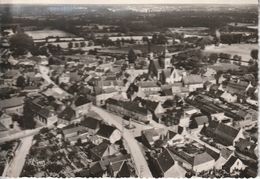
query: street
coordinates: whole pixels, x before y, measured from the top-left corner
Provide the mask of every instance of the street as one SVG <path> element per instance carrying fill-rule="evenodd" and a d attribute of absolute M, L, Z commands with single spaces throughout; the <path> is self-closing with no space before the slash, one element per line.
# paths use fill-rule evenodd
<path fill-rule="evenodd" d="M 127 143 L 128 146 L 130 150 L 130 152 L 133 158 L 134 162 L 136 166 L 138 177 L 153 177 L 151 173 L 146 160 L 137 142 L 134 137 L 134 136 L 130 131 L 130 130 L 124 128 L 123 135 L 123 137 Z M 103 109 L 93 106 L 92 105 L 92 110 L 101 116 L 105 121 L 111 125 L 113 125 L 122 132 L 122 120 L 124 120 L 120 117 L 115 115 L 108 112 Z"/>
<path fill-rule="evenodd" d="M 5 177 L 19 177 L 22 171 L 25 161 L 26 157 L 29 152 L 30 148 L 32 144 L 33 136 L 27 136 L 29 137 L 22 138 L 21 141 L 20 145 L 18 147 L 15 153 L 15 155 L 8 167 L 7 172 Z"/>

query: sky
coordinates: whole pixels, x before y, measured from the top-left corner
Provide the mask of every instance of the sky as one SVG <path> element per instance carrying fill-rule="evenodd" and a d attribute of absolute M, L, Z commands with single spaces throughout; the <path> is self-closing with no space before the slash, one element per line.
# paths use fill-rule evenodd
<path fill-rule="evenodd" d="M 0 0 L 0 4 L 202 4 L 250 4 L 258 4 L 258 0 Z"/>

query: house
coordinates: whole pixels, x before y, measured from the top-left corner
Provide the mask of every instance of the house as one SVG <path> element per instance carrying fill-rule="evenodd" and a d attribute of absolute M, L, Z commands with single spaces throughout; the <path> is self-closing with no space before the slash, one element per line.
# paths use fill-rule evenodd
<path fill-rule="evenodd" d="M 6 113 L 7 114 L 19 114 L 19 115 L 23 113 L 23 109 L 24 101 L 25 97 L 11 97 L 13 98 L 1 100 L 0 103 L 0 110 Z"/>
<path fill-rule="evenodd" d="M 91 103 L 92 105 L 91 101 L 86 98 L 87 97 L 82 96 L 78 96 L 75 101 L 73 107 L 74 111 L 75 109 L 76 115 L 75 117 L 77 118 L 81 117 L 89 112 L 90 107 L 91 109 Z"/>
<path fill-rule="evenodd" d="M 99 88 L 94 88 L 94 93 L 88 94 L 87 93 L 87 97 L 91 102 L 92 100 L 92 103 L 98 106 L 100 106 L 104 105 L 107 99 L 110 98 L 111 98 L 116 95 L 120 93 L 114 88 L 101 89 Z"/>
<path fill-rule="evenodd" d="M 229 81 L 227 85 L 225 90 L 230 93 L 233 94 L 238 94 L 243 96 L 246 95 L 247 90 L 250 85 L 250 83 L 246 81 L 238 80 L 238 82 L 236 82 L 232 80 L 230 81 Z"/>
<path fill-rule="evenodd" d="M 241 138 L 244 138 L 242 131 L 242 129 L 239 130 L 227 125 L 223 124 L 224 123 L 219 123 L 214 132 L 214 139 L 218 142 L 226 146 L 234 146 L 236 141 L 237 141 Z"/>
<path fill-rule="evenodd" d="M 152 128 L 151 129 L 143 130 L 141 133 L 142 139 L 144 143 L 147 147 L 152 148 L 154 147 L 155 142 L 159 140 L 161 136 L 156 129 Z"/>
<path fill-rule="evenodd" d="M 126 155 L 119 154 L 121 155 L 115 155 L 109 156 L 104 158 L 103 162 L 107 165 L 108 171 L 108 175 L 111 177 L 131 177 L 135 176 L 133 174 L 132 167 L 130 166 L 128 162 L 131 158 L 130 154 L 124 154 Z"/>
<path fill-rule="evenodd" d="M 113 144 L 110 144 L 106 141 L 103 142 L 91 149 L 90 150 L 90 155 L 92 160 L 94 161 L 98 161 L 103 159 L 104 157 L 116 154 L 117 152 L 118 154 L 118 152 Z"/>
<path fill-rule="evenodd" d="M 245 168 L 245 166 L 242 161 L 238 158 L 234 156 L 231 156 L 228 160 L 222 167 L 222 169 L 226 170 L 226 171 L 232 175 L 236 170 L 244 170 Z"/>
<path fill-rule="evenodd" d="M 104 124 L 101 124 L 99 129 L 96 134 L 101 138 L 107 140 L 112 144 L 121 139 L 121 132 L 117 129 L 115 127 Z"/>
<path fill-rule="evenodd" d="M 172 146 L 176 143 L 181 143 L 185 140 L 184 139 L 183 135 L 181 135 L 178 133 L 171 130 L 168 130 L 167 135 L 166 133 L 167 144 L 170 146 Z"/>
<path fill-rule="evenodd" d="M 70 81 L 70 77 L 69 73 L 62 73 L 58 78 L 58 80 L 59 84 L 63 83 L 68 84 Z"/>
<path fill-rule="evenodd" d="M 78 133 L 78 135 L 69 137 L 67 139 L 70 143 L 71 145 L 75 145 L 76 143 L 80 141 L 81 143 L 85 143 L 89 141 L 90 141 L 88 136 L 90 135 L 87 133 L 82 133 L 84 134 Z"/>
<path fill-rule="evenodd" d="M 69 124 L 73 121 L 75 120 L 76 114 L 75 110 L 70 106 L 66 106 L 64 110 L 58 114 L 58 119 L 59 123 L 65 124 Z"/>
<path fill-rule="evenodd" d="M 163 84 L 167 83 L 168 84 L 172 84 L 176 82 L 180 82 L 182 80 L 182 76 L 178 71 L 177 69 L 173 68 L 170 68 L 162 70 L 160 77 L 160 79 L 159 79 Z"/>
<path fill-rule="evenodd" d="M 207 171 L 214 168 L 215 163 L 215 159 L 210 155 L 207 152 L 203 152 L 203 153 L 195 155 L 193 159 L 193 171 L 198 172 L 198 173 L 203 171 Z"/>
<path fill-rule="evenodd" d="M 106 102 L 106 109 L 117 114 L 121 116 L 125 116 L 130 117 L 135 120 L 146 123 L 149 123 L 152 119 L 152 115 L 150 111 L 143 107 L 141 107 L 136 103 L 129 101 L 118 100 L 111 98 L 109 98 Z"/>
<path fill-rule="evenodd" d="M 103 161 L 99 161 L 95 162 L 91 167 L 90 165 L 89 176 L 92 177 L 105 177 L 106 175 L 107 167 L 101 162 Z"/>
<path fill-rule="evenodd" d="M 209 121 L 209 118 L 207 116 L 203 115 L 201 116 L 197 116 L 192 119 L 191 120 L 189 128 L 190 128 L 192 132 L 200 132 L 200 131 L 203 127 L 208 125 Z"/>
<path fill-rule="evenodd" d="M 189 148 L 188 149 L 189 146 L 186 147 L 185 152 L 183 148 L 179 148 L 174 146 L 169 148 L 174 158 L 179 165 L 188 170 L 191 170 L 197 173 L 201 173 L 199 172 L 210 170 L 214 168 L 215 163 L 215 159 L 209 154 L 205 151 L 202 152 L 201 149 L 196 148 L 196 150 L 193 145 L 193 147 L 195 151 L 191 152 Z"/>
<path fill-rule="evenodd" d="M 159 114 L 164 113 L 165 110 L 164 109 L 162 106 L 162 103 L 161 102 L 153 101 L 147 99 L 143 99 L 139 97 L 136 97 L 133 101 L 133 102 L 138 103 L 142 106 L 149 110 L 151 113 L 155 114 Z"/>
<path fill-rule="evenodd" d="M 154 92 L 158 92 L 162 89 L 161 88 L 157 83 L 156 81 L 142 81 L 141 83 L 140 81 L 138 85 L 139 89 L 137 89 L 145 93 Z"/>
<path fill-rule="evenodd" d="M 216 74 L 217 73 L 215 69 L 207 67 L 205 73 L 203 73 L 203 76 L 206 77 L 214 77 Z"/>
<path fill-rule="evenodd" d="M 63 128 L 62 131 L 62 133 L 65 139 L 75 136 L 77 136 L 77 135 L 86 133 L 87 131 L 84 127 L 80 126 L 75 126 L 73 127 L 67 128 Z"/>
<path fill-rule="evenodd" d="M 28 97 L 25 100 L 25 106 L 26 104 L 31 113 L 33 113 L 34 117 L 35 120 L 45 125 L 48 125 L 56 123 L 58 120 L 57 116 L 56 111 L 59 107 L 59 104 L 55 102 L 54 102 L 51 104 L 48 98 L 42 95 L 38 94 L 37 95 Z"/>
<path fill-rule="evenodd" d="M 189 76 L 184 76 L 183 79 L 183 83 L 184 87 L 188 87 L 188 88 L 190 92 L 194 91 L 199 88 L 203 88 L 203 80 L 201 76 L 199 75 L 187 75 Z"/>
<path fill-rule="evenodd" d="M 11 116 L 5 113 L 2 113 L 0 117 L 0 122 L 4 127 L 5 125 L 5 128 L 9 129 L 13 123 L 12 118 Z"/>
<path fill-rule="evenodd" d="M 97 119 L 92 117 L 85 117 L 81 123 L 82 126 L 86 127 L 86 130 L 87 128 L 89 134 L 92 135 L 96 134 L 97 132 L 100 128 L 100 120 Z"/>
<path fill-rule="evenodd" d="M 257 148 L 257 144 L 253 142 L 248 138 L 246 139 L 241 139 L 238 141 L 236 143 L 235 147 L 237 151 L 247 155 L 248 156 L 254 159 L 257 159 L 257 157 L 255 153 L 255 149 Z"/>
<path fill-rule="evenodd" d="M 223 148 L 221 149 L 219 155 L 220 153 L 218 160 L 217 160 L 215 165 L 216 169 L 222 169 L 222 167 L 227 161 L 230 157 L 234 155 L 234 151 L 231 150 L 227 148 Z"/>
<path fill-rule="evenodd" d="M 158 154 L 154 154 L 152 157 L 152 162 L 154 166 L 153 168 L 157 171 L 155 172 L 159 175 L 156 177 L 177 177 L 176 175 L 178 174 L 181 174 L 181 176 L 179 175 L 178 177 L 186 177 L 185 176 L 186 170 L 180 167 L 175 161 L 171 153 L 167 148 L 163 148 L 161 152 Z M 175 169 L 179 169 L 179 171 L 177 170 Z"/>
<path fill-rule="evenodd" d="M 120 178 L 127 177 L 133 177 L 131 169 L 128 163 L 126 162 L 128 161 L 122 161 L 124 162 L 110 163 L 109 168 L 111 174 L 109 175 L 112 177 Z"/>
<path fill-rule="evenodd" d="M 237 95 L 229 93 L 230 92 L 225 91 L 224 92 L 220 97 L 220 99 L 221 99 L 229 103 L 232 103 L 237 102 L 238 98 Z"/>

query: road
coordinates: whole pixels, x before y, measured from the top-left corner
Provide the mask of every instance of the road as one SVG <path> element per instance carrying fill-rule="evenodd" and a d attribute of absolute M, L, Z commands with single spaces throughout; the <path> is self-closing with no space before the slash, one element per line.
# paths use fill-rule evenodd
<path fill-rule="evenodd" d="M 17 149 L 15 153 L 15 155 L 8 167 L 7 172 L 5 177 L 19 177 L 22 171 L 25 161 L 26 157 L 29 152 L 30 148 L 32 144 L 33 138 L 33 136 L 28 136 L 26 137 L 21 139 L 21 142 Z"/>
<path fill-rule="evenodd" d="M 122 135 L 126 142 L 129 148 L 131 154 L 133 158 L 138 173 L 138 177 L 153 177 L 151 173 L 146 160 L 140 148 L 131 131 L 127 129 L 124 129 L 123 134 L 124 135 Z M 120 117 L 115 115 L 108 112 L 103 109 L 94 106 L 93 105 L 91 110 L 92 110 L 101 116 L 108 124 L 113 125 L 118 129 L 121 131 L 122 131 L 122 122 L 120 121 L 124 120 Z"/>
<path fill-rule="evenodd" d="M 139 178 L 140 177 L 153 177 L 151 173 L 146 160 L 137 142 L 134 137 L 133 133 L 135 133 L 135 130 L 133 131 L 122 127 L 123 122 L 124 120 L 120 117 L 112 114 L 102 109 L 95 106 L 92 106 L 92 111 L 93 111 L 100 115 L 108 124 L 113 125 L 118 129 L 121 131 L 124 130 L 122 137 L 124 138 L 129 148 L 131 154 L 135 163 Z M 53 84 L 58 87 L 50 78 L 48 75 L 49 69 L 45 66 L 39 65 L 39 70 L 45 80 L 50 83 Z M 137 124 L 136 122 L 135 126 L 137 127 L 139 134 L 141 130 L 142 130 L 154 127 L 157 123 L 151 123 L 154 125 L 145 125 Z M 61 89 L 64 93 L 69 95 L 67 92 Z M 163 127 L 161 126 L 156 126 L 159 127 Z"/>
<path fill-rule="evenodd" d="M 38 68 L 41 75 L 43 79 L 49 83 L 50 84 L 52 84 L 56 87 L 60 89 L 58 90 L 61 90 L 63 94 L 67 96 L 71 96 L 71 94 L 70 94 L 64 90 L 60 88 L 57 84 L 52 81 L 52 78 L 51 80 L 48 74 L 49 72 L 49 68 L 45 66 L 41 65 L 38 65 Z"/>

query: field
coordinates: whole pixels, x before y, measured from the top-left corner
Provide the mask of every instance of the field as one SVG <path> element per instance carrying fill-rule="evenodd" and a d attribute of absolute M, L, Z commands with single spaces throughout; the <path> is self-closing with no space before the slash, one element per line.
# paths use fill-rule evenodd
<path fill-rule="evenodd" d="M 44 29 L 44 30 L 28 31 L 24 32 L 26 33 L 34 39 L 44 39 L 49 36 L 50 36 L 57 37 L 55 36 L 64 37 L 72 37 L 75 35 L 59 30 L 54 30 Z"/>
<path fill-rule="evenodd" d="M 256 44 L 234 44 L 230 45 L 224 44 L 222 44 L 218 46 L 213 45 L 209 46 L 206 46 L 205 50 L 203 51 L 206 53 L 225 53 L 233 55 L 237 55 L 241 56 L 243 61 L 249 61 L 251 58 L 250 54 L 251 50 L 256 49 L 258 49 L 258 45 Z"/>

